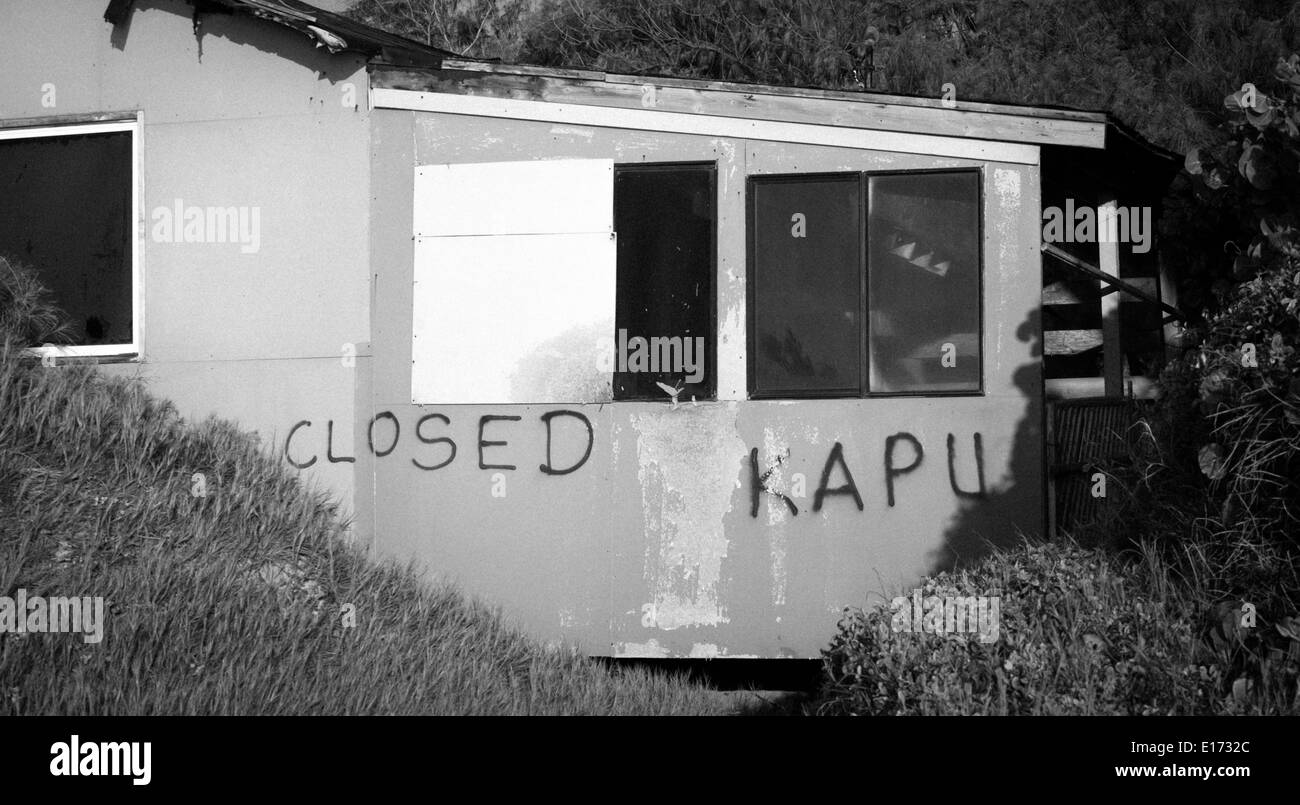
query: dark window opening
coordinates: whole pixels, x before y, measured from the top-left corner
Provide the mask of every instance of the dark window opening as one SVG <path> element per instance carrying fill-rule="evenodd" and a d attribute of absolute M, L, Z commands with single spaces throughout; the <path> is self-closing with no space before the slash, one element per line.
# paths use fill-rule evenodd
<path fill-rule="evenodd" d="M 861 388 L 861 225 L 860 184 L 857 175 L 794 177 L 758 180 L 751 185 L 751 298 L 759 315 L 754 316 L 750 348 L 755 387 L 766 394 L 785 396 L 857 395 Z"/>
<path fill-rule="evenodd" d="M 133 342 L 132 211 L 132 132 L 114 132 L 0 139 L 0 255 L 32 267 L 71 320 L 73 345 L 128 345 Z"/>
<path fill-rule="evenodd" d="M 855 397 L 867 394 L 931 394 L 980 392 L 982 375 L 981 280 L 982 273 L 981 178 L 976 170 L 875 174 L 857 173 L 752 177 L 749 188 L 749 389 L 752 397 Z"/>
<path fill-rule="evenodd" d="M 614 224 L 617 235 L 617 286 L 616 290 L 614 400 L 664 400 L 670 397 L 664 386 L 676 392 L 680 400 L 713 399 L 716 387 L 714 322 L 715 224 L 716 219 L 715 167 L 711 164 L 635 165 L 615 167 Z"/>

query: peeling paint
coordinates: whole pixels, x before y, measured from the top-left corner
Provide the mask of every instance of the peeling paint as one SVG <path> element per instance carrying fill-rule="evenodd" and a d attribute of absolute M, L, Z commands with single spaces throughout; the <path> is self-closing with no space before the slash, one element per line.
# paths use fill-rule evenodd
<path fill-rule="evenodd" d="M 769 474 L 767 486 L 774 490 L 783 491 L 788 488 L 789 481 L 786 475 L 787 468 L 784 462 L 790 455 L 790 440 L 783 434 L 769 427 L 764 429 L 764 445 L 761 464 Z M 788 507 L 777 496 L 767 496 L 768 526 L 776 526 L 782 524 L 790 515 Z"/>
<path fill-rule="evenodd" d="M 784 606 L 787 583 L 786 557 L 787 553 L 787 538 L 785 522 L 792 515 L 782 499 L 774 495 L 766 495 L 767 523 L 771 529 L 768 538 L 771 563 L 772 588 L 771 592 L 773 606 Z M 784 459 L 790 455 L 790 444 L 785 435 L 769 427 L 764 429 L 763 466 L 769 468 L 768 484 L 774 490 L 786 490 L 790 486 Z"/>
<path fill-rule="evenodd" d="M 659 644 L 657 640 L 652 639 L 645 643 L 619 642 L 613 644 L 612 648 L 614 658 L 666 658 L 671 656 L 670 650 L 666 647 Z"/>
<path fill-rule="evenodd" d="M 557 125 L 550 128 L 550 133 L 554 135 L 563 135 L 580 137 L 589 141 L 593 138 L 594 132 L 592 129 Z"/>
<path fill-rule="evenodd" d="M 644 579 L 648 587 L 654 626 L 667 630 L 696 625 L 714 625 L 728 622 L 719 591 L 722 561 L 729 547 L 723 521 L 732 508 L 732 497 L 749 451 L 736 430 L 737 408 L 735 404 L 678 407 L 631 415 L 630 423 L 637 432 L 638 476 L 641 488 L 646 550 Z"/>
<path fill-rule="evenodd" d="M 1019 171 L 1000 168 L 993 171 L 994 188 L 998 199 L 999 213 L 992 216 L 992 220 L 996 221 L 997 238 L 999 245 L 999 263 L 1004 269 L 1018 274 L 1020 269 L 1017 253 L 1019 245 L 1018 228 L 1021 218 L 1015 213 L 1020 211 L 1021 195 L 1021 175 Z M 1006 328 L 1010 326 L 1006 312 L 1015 306 L 1017 292 L 1014 288 L 1015 283 L 1003 282 L 998 307 L 993 316 L 997 329 L 997 343 L 1006 343 Z M 1002 370 L 1002 353 L 994 350 L 992 357 L 995 362 L 994 373 Z M 1008 214 L 1000 213 L 1008 210 Z"/>
<path fill-rule="evenodd" d="M 723 172 L 721 186 L 719 190 L 720 195 L 725 195 L 731 187 L 736 186 L 737 182 L 743 178 L 740 174 L 740 167 L 737 163 L 736 158 L 737 149 L 735 143 L 728 139 L 716 139 L 710 142 L 716 151 L 721 153 L 722 160 L 727 166 L 727 170 Z"/>
<path fill-rule="evenodd" d="M 744 351 L 746 343 L 743 295 L 739 295 L 740 301 L 727 307 L 724 317 L 719 323 L 718 392 L 720 399 L 744 400 L 747 395 L 747 384 Z M 727 354 L 722 354 L 724 347 Z"/>

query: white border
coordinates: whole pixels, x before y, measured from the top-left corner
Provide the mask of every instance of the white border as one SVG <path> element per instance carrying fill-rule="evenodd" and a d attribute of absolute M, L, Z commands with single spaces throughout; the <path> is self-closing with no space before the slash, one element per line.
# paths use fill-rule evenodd
<path fill-rule="evenodd" d="M 133 331 L 131 344 L 44 346 L 29 348 L 26 352 L 31 355 L 65 357 L 129 357 L 139 360 L 143 338 L 143 318 L 144 302 L 142 260 L 143 242 L 141 235 L 140 185 L 142 176 L 142 113 L 137 112 L 135 119 L 110 122 L 60 124 L 30 127 L 0 128 L 0 140 L 25 139 L 105 133 L 126 131 L 132 134 L 131 216 L 132 310 Z"/>
<path fill-rule="evenodd" d="M 1026 144 L 864 129 L 624 108 L 483 97 L 379 88 L 371 88 L 371 107 L 486 117 L 528 120 L 590 126 L 844 147 L 857 149 L 951 157 L 983 161 L 1031 165 L 1039 165 L 1039 146 Z"/>

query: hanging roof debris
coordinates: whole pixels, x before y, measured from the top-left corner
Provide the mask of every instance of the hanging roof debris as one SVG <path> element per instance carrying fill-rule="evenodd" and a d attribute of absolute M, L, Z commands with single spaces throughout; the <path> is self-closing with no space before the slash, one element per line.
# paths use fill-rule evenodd
<path fill-rule="evenodd" d="M 415 67 L 439 68 L 444 59 L 466 59 L 460 55 L 359 23 L 342 15 L 320 9 L 299 0 L 192 0 L 196 24 L 203 14 L 246 14 L 297 30 L 333 53 L 348 51 L 358 52 L 386 63 Z M 129 18 L 134 0 L 110 0 L 104 15 L 105 20 L 116 26 L 126 23 Z"/>

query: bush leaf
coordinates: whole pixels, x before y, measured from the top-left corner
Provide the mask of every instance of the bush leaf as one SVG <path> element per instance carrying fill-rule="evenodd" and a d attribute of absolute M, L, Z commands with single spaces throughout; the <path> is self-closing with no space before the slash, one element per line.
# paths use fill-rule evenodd
<path fill-rule="evenodd" d="M 1198 453 L 1198 463 L 1201 470 L 1210 480 L 1219 480 L 1224 476 L 1226 469 L 1226 464 L 1224 460 L 1221 447 L 1216 443 L 1203 446 Z"/>

